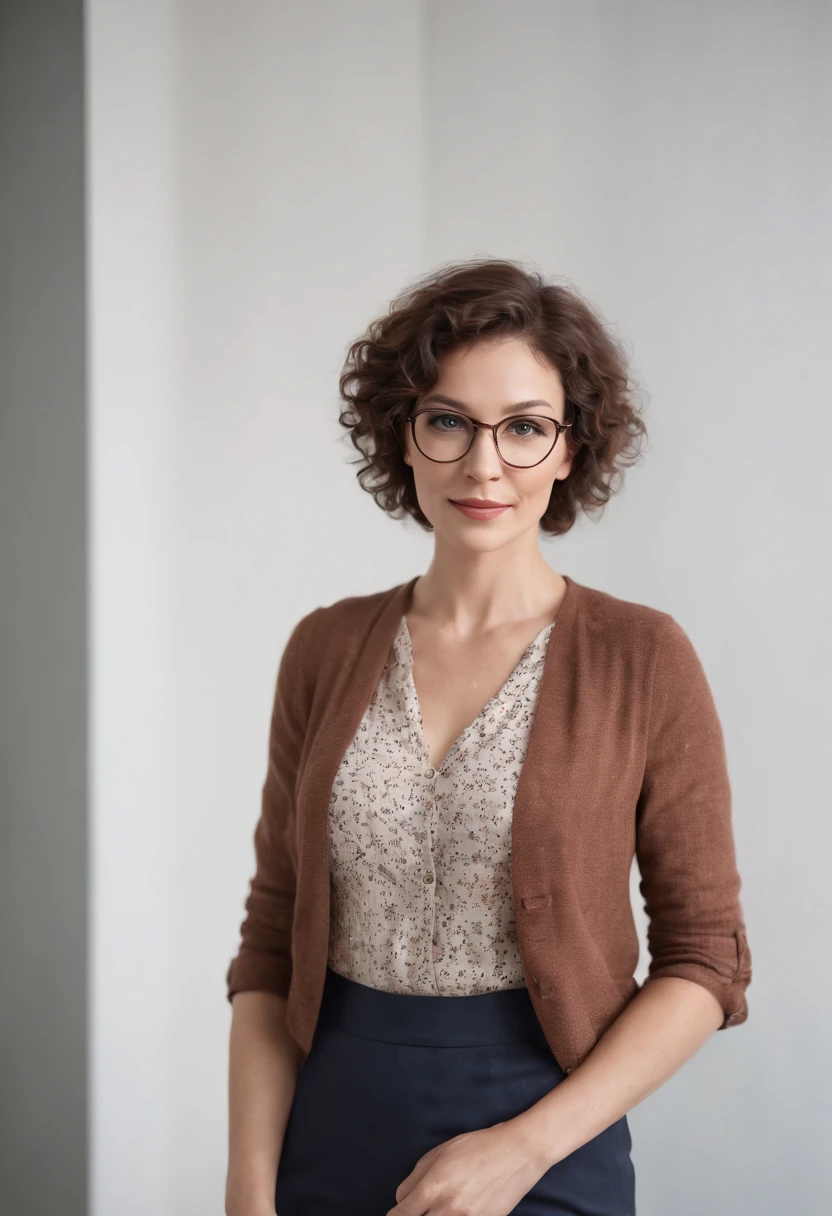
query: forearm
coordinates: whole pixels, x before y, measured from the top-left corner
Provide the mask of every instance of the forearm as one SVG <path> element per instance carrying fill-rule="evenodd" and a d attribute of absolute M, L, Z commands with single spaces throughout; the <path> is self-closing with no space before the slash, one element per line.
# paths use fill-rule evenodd
<path fill-rule="evenodd" d="M 669 1079 L 704 1043 L 721 1024 L 725 1016 L 715 997 L 700 984 L 675 977 L 658 977 L 643 986 L 581 1064 L 542 1099 L 511 1121 L 514 1130 L 521 1134 L 527 1149 L 545 1170 L 606 1129 Z"/>
<path fill-rule="evenodd" d="M 233 998 L 229 1050 L 228 1100 L 229 1104 L 229 1155 L 226 1191 L 226 1216 L 246 1216 L 250 1213 L 273 1210 L 277 1168 L 301 1062 L 301 1053 L 286 1029 L 286 1000 L 268 992 L 242 991 Z"/>

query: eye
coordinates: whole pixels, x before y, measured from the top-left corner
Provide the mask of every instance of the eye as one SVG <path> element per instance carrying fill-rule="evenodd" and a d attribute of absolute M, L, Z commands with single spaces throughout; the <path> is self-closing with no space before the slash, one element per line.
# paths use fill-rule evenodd
<path fill-rule="evenodd" d="M 459 416 L 451 414 L 434 414 L 429 417 L 428 421 L 431 428 L 438 430 L 445 430 L 458 429 L 459 425 L 462 421 Z M 452 426 L 440 426 L 435 424 L 441 423 L 450 422 Z"/>
<path fill-rule="evenodd" d="M 510 429 L 516 427 L 523 427 L 531 429 L 514 432 L 522 438 L 533 434 L 542 435 L 545 433 L 542 427 L 537 423 L 531 419 L 518 419 L 510 423 Z"/>

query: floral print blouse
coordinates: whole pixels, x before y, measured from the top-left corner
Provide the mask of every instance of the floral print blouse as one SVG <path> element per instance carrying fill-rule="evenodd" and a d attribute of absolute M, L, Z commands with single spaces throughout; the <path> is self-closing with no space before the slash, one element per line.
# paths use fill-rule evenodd
<path fill-rule="evenodd" d="M 538 633 L 503 686 L 455 741 L 438 769 L 431 768 L 412 671 L 412 644 L 404 615 L 380 680 L 333 782 L 329 807 L 330 891 L 329 966 L 341 975 L 377 989 L 413 994 L 467 995 L 526 986 L 516 935 L 511 878 L 511 819 L 517 780 L 524 760 L 547 646 L 555 621 Z"/>

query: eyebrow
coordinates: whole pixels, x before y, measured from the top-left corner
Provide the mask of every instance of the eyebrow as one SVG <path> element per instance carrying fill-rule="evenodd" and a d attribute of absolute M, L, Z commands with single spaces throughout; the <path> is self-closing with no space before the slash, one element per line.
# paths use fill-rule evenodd
<path fill-rule="evenodd" d="M 534 399 L 503 408 L 502 413 L 506 415 L 522 412 L 530 408 L 541 408 L 552 409 L 551 404 L 542 399 Z M 442 394 L 432 394 L 422 400 L 421 404 L 425 405 L 429 402 L 435 402 L 465 411 L 469 408 L 464 403 Z"/>

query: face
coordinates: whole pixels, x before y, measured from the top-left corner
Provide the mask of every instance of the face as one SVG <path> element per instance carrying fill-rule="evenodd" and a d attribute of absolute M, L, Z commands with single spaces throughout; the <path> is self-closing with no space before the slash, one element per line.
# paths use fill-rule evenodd
<path fill-rule="evenodd" d="M 560 433 L 552 451 L 538 464 L 523 469 L 504 464 L 497 452 L 491 431 L 479 429 L 468 452 L 458 460 L 442 463 L 428 458 L 414 445 L 411 424 L 407 424 L 405 460 L 413 468 L 418 504 L 437 534 L 456 544 L 482 551 L 499 547 L 532 530 L 537 538 L 539 521 L 547 510 L 554 481 L 568 477 L 574 453 L 566 440 L 569 431 Z M 414 411 L 423 408 L 441 411 L 442 417 L 431 422 L 434 427 L 454 427 L 453 417 L 464 414 L 481 422 L 497 424 L 508 415 L 540 416 L 564 422 L 565 396 L 559 372 L 520 340 L 515 338 L 454 349 L 441 358 L 439 378 L 415 403 Z M 490 500 L 507 506 L 489 516 L 482 512 L 468 516 L 452 502 L 461 499 Z M 528 435 L 529 426 L 518 419 L 515 434 Z"/>

